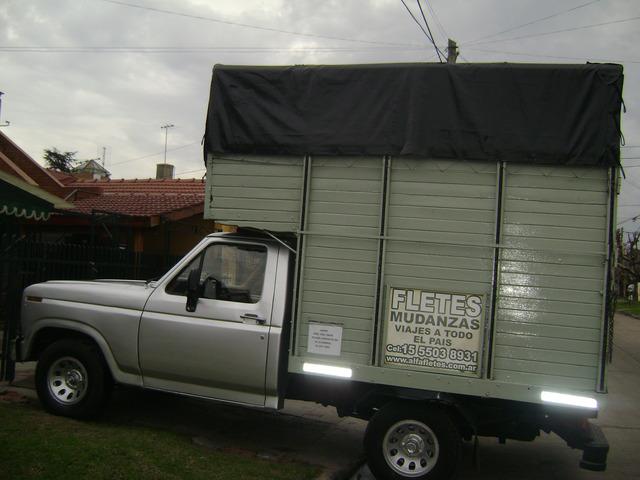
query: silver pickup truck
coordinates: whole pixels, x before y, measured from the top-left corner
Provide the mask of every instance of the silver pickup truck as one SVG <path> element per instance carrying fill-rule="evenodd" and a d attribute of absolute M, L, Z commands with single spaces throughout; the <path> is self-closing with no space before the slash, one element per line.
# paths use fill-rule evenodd
<path fill-rule="evenodd" d="M 364 439 L 370 465 L 380 478 L 448 478 L 454 471 L 460 455 L 461 440 L 478 434 L 532 441 L 541 429 L 558 431 L 572 446 L 585 451 L 582 467 L 604 469 L 608 445 L 598 429 L 576 429 L 597 412 L 591 405 L 570 408 L 554 405 L 546 406 L 453 394 L 444 392 L 367 383 L 346 379 L 339 367 L 312 370 L 321 363 L 308 363 L 309 374 L 288 373 L 291 283 L 296 258 L 288 244 L 258 235 L 214 234 L 207 237 L 162 278 L 155 282 L 106 280 L 86 281 L 51 281 L 30 286 L 24 292 L 22 311 L 22 336 L 16 346 L 20 361 L 38 360 L 36 375 L 37 392 L 45 409 L 54 414 L 83 419 L 93 417 L 102 410 L 115 383 L 267 409 L 283 408 L 285 398 L 307 400 L 335 406 L 340 414 L 371 420 Z M 401 457 L 408 467 L 396 464 Z"/>

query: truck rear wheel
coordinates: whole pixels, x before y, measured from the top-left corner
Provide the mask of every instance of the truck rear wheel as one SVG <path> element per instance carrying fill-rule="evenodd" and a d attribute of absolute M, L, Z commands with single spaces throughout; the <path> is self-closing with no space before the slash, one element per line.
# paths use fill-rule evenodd
<path fill-rule="evenodd" d="M 399 402 L 388 405 L 375 414 L 370 421 L 366 430 L 364 442 L 368 465 L 376 478 L 394 480 L 405 479 L 440 480 L 452 478 L 461 453 L 461 441 L 459 432 L 446 410 L 434 405 L 417 404 L 409 402 Z"/>
<path fill-rule="evenodd" d="M 111 382 L 108 371 L 101 354 L 95 346 L 82 340 L 70 339 L 55 341 L 45 349 L 40 356 L 36 369 L 36 387 L 39 398 L 45 410 L 56 415 L 82 419 L 94 417 L 101 411 L 111 391 Z"/>

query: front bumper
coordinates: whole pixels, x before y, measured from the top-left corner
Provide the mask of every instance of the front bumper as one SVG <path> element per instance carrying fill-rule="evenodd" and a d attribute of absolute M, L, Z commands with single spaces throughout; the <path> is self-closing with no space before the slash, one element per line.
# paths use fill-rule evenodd
<path fill-rule="evenodd" d="M 9 344 L 9 359 L 13 362 L 17 362 L 22 361 L 22 344 L 23 338 L 21 337 L 10 339 Z"/>

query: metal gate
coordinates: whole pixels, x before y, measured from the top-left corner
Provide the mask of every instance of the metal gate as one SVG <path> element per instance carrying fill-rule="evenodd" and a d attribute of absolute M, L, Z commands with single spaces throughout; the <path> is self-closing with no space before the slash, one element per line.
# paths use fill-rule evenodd
<path fill-rule="evenodd" d="M 174 259 L 165 256 L 136 253 L 127 248 L 115 246 L 100 246 L 84 244 L 51 243 L 39 241 L 24 235 L 10 234 L 1 234 L 0 239 L 0 322 L 2 337 L 0 357 L 0 380 L 13 381 L 15 374 L 15 366 L 10 354 L 11 340 L 20 334 L 19 327 L 20 304 L 23 290 L 29 285 L 49 280 L 84 280 L 104 278 L 148 279 L 158 275 L 164 271 Z"/>

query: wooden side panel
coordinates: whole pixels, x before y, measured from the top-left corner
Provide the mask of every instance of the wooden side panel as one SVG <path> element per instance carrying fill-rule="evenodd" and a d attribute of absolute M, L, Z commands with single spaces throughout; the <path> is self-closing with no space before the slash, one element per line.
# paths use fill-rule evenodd
<path fill-rule="evenodd" d="M 489 296 L 491 289 L 491 283 L 496 207 L 496 164 L 483 162 L 454 162 L 446 161 L 393 159 L 390 177 L 387 234 L 391 238 L 386 243 L 385 286 L 424 288 L 439 292 L 471 293 Z"/>
<path fill-rule="evenodd" d="M 370 364 L 371 344 L 375 303 L 379 229 L 382 188 L 382 158 L 320 158 L 312 158 L 306 231 L 302 277 L 299 333 L 297 345 L 298 354 L 311 358 L 316 357 L 325 361 L 340 361 L 352 364 Z M 309 325 L 314 323 L 342 327 L 342 341 L 339 355 L 327 356 L 308 352 Z"/>
<path fill-rule="evenodd" d="M 375 335 L 375 317 L 379 275 L 383 296 L 389 287 L 422 289 L 434 292 L 483 295 L 487 322 L 491 303 L 498 196 L 498 163 L 391 158 L 385 199 L 383 159 L 368 157 L 317 157 L 311 158 L 307 191 L 303 193 L 303 158 L 238 156 L 226 158 L 209 158 L 205 216 L 221 223 L 280 231 L 298 232 L 304 193 L 307 199 L 300 266 L 294 346 L 289 365 L 299 365 L 299 359 L 353 367 L 355 381 L 361 371 L 369 381 L 421 388 L 455 390 L 477 395 L 496 386 L 530 389 L 550 388 L 595 391 L 600 358 L 607 226 L 608 178 L 606 169 L 544 166 L 506 165 L 503 178 L 500 246 L 498 250 L 496 310 L 490 345 L 485 344 L 485 353 L 491 348 L 491 378 L 485 378 L 488 356 L 482 361 L 482 374 L 471 383 L 457 376 L 413 371 L 406 377 L 398 375 L 399 367 L 371 367 Z M 309 328 L 315 324 L 341 327 L 340 352 L 329 355 L 310 352 Z M 380 225 L 384 219 L 386 226 L 381 238 Z"/>
<path fill-rule="evenodd" d="M 494 378 L 501 381 L 561 388 L 595 389 L 598 372 L 604 285 L 604 265 L 606 245 L 607 192 L 608 178 L 606 169 L 541 166 L 509 166 L 506 170 L 504 199 L 502 248 L 500 258 L 498 304 L 495 331 Z"/>
<path fill-rule="evenodd" d="M 252 227 L 274 231 L 296 231 L 299 226 L 303 179 L 303 158 L 256 156 L 234 156 L 221 158 L 209 156 L 207 163 L 207 185 L 206 189 L 204 217 L 225 224 Z"/>

